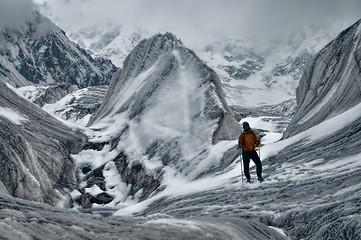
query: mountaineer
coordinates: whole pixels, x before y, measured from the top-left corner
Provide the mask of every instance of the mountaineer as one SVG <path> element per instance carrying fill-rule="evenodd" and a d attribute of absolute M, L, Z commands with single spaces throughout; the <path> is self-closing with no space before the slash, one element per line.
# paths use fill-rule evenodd
<path fill-rule="evenodd" d="M 255 147 L 260 145 L 260 142 L 256 134 L 250 127 L 249 123 L 247 122 L 243 122 L 243 132 L 240 136 L 238 142 L 238 148 L 242 149 L 242 156 L 243 160 L 244 172 L 247 182 L 251 182 L 251 179 L 249 171 L 249 167 L 250 159 L 255 163 L 258 179 L 261 183 L 263 181 L 262 172 L 262 164 L 260 159 L 255 149 Z"/>

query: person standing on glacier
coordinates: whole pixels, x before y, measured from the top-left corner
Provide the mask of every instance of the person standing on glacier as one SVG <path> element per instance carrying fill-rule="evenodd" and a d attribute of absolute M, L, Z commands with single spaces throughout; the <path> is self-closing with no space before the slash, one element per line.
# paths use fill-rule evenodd
<path fill-rule="evenodd" d="M 240 136 L 238 142 L 238 148 L 242 149 L 242 156 L 243 160 L 244 172 L 247 182 L 250 182 L 249 164 L 251 159 L 256 164 L 256 168 L 258 179 L 261 183 L 263 181 L 262 172 L 262 164 L 260 159 L 255 149 L 255 147 L 260 145 L 260 142 L 257 136 L 250 127 L 249 123 L 247 122 L 243 122 L 243 132 Z"/>

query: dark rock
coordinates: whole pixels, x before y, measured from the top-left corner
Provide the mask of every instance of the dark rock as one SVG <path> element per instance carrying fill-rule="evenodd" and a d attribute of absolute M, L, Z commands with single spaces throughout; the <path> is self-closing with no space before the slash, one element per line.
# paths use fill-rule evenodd
<path fill-rule="evenodd" d="M 90 200 L 91 203 L 102 204 L 106 204 L 112 202 L 114 198 L 106 193 L 101 193 L 94 197 L 94 195 Z"/>
<path fill-rule="evenodd" d="M 144 200 L 157 189 L 158 189 L 160 185 L 160 181 L 153 176 L 148 176 L 145 171 L 143 166 L 140 164 L 135 164 L 129 167 L 128 158 L 124 153 L 120 153 L 114 160 L 116 167 L 120 174 L 122 179 L 126 184 L 131 186 L 129 193 L 129 195 L 134 196 L 138 191 L 142 189 L 142 193 L 140 197 L 140 201 Z"/>

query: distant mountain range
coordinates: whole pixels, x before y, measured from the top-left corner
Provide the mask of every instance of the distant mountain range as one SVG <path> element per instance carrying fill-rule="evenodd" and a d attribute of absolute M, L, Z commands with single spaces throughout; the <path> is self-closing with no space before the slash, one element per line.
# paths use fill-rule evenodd
<path fill-rule="evenodd" d="M 107 85 L 112 75 L 117 69 L 110 61 L 103 58 L 97 58 L 93 59 L 86 51 L 68 39 L 63 31 L 46 18 L 34 11 L 33 18 L 20 27 L 16 29 L 7 28 L 0 33 L 0 77 L 3 81 L 7 82 L 16 87 L 37 84 L 66 83 L 83 87 L 98 85 Z"/>
<path fill-rule="evenodd" d="M 263 106 L 276 105 L 295 98 L 296 88 L 306 66 L 314 54 L 315 54 L 337 35 L 336 31 L 315 25 L 308 28 L 295 29 L 293 34 L 271 41 L 255 39 L 247 39 L 247 36 L 239 39 L 225 37 L 215 39 L 213 43 L 209 43 L 198 49 L 193 49 L 198 56 L 219 75 L 227 102 L 231 105 L 237 105 L 249 108 Z M 88 51 L 94 57 L 101 57 L 111 59 L 116 66 L 121 68 L 126 57 L 135 46 L 144 38 L 148 38 L 152 35 L 147 31 L 140 28 L 135 29 L 117 24 L 100 25 L 91 27 L 73 26 L 64 26 L 69 38 Z M 56 14 L 52 18 L 61 24 L 61 18 L 56 18 Z M 44 9 L 42 13 L 46 14 L 48 10 Z M 259 42 L 258 47 L 254 42 Z"/>

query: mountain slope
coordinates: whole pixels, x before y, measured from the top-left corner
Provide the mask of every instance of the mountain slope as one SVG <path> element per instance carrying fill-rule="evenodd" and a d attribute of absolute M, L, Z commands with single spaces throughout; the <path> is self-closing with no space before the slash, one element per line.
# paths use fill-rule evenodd
<path fill-rule="evenodd" d="M 47 84 L 56 82 L 61 83 L 67 83 L 83 87 L 94 85 L 104 85 L 109 83 L 112 73 L 116 72 L 116 67 L 108 60 L 100 58 L 94 59 L 82 49 L 73 43 L 66 37 L 65 33 L 46 18 L 34 11 L 32 19 L 15 29 L 7 28 L 0 33 L 0 76 L 3 81 L 7 82 L 16 87 L 37 84 Z"/>
<path fill-rule="evenodd" d="M 0 144 L 1 166 L 1 182 L 8 194 L 16 197 L 34 201 L 56 204 L 66 192 L 66 189 L 70 190 L 75 187 L 76 182 L 75 175 L 75 166 L 70 154 L 79 152 L 86 141 L 86 137 L 80 133 L 76 133 L 36 106 L 19 96 L 11 89 L 7 87 L 4 83 L 0 82 L 0 123 L 1 139 Z"/>
<path fill-rule="evenodd" d="M 285 135 L 287 137 L 305 130 L 327 119 L 337 115 L 357 105 L 361 100 L 361 84 L 360 80 L 361 64 L 361 21 L 359 21 L 344 31 L 317 54 L 309 64 L 297 90 L 297 101 L 298 109 L 296 114 L 292 120 Z"/>
<path fill-rule="evenodd" d="M 64 84 L 53 84 L 46 86 L 29 86 L 17 88 L 17 91 L 29 100 L 39 106 L 44 110 L 54 116 L 57 116 L 69 122 L 76 123 L 85 126 L 88 122 L 91 115 L 99 108 L 100 104 L 105 96 L 108 88 L 108 86 L 93 86 L 80 89 L 74 85 Z"/>

